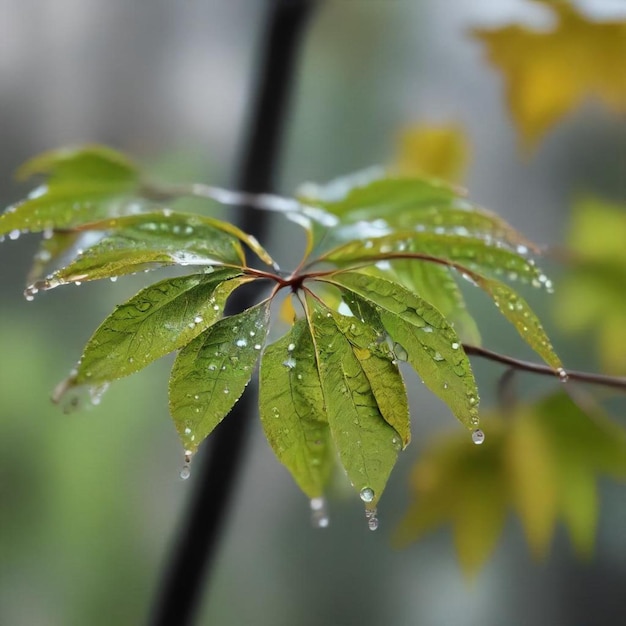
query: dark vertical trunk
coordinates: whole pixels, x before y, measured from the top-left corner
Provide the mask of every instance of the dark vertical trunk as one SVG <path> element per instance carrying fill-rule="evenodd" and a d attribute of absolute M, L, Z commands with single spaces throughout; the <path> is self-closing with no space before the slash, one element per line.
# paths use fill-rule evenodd
<path fill-rule="evenodd" d="M 246 392 L 230 414 L 211 436 L 211 451 L 198 471 L 194 493 L 156 598 L 150 623 L 156 626 L 186 626 L 192 624 L 198 612 L 203 592 L 209 589 L 204 580 L 215 562 L 228 513 L 235 494 L 238 469 L 241 465 L 251 418 L 255 411 L 255 397 Z M 265 30 L 261 41 L 258 74 L 253 89 L 248 134 L 244 143 L 243 158 L 237 180 L 239 190 L 251 192 L 273 191 L 281 141 L 284 131 L 298 51 L 307 20 L 318 0 L 269 0 Z M 268 218 L 257 213 L 244 212 L 240 220 L 240 227 L 262 239 L 268 232 Z M 254 295 L 248 292 L 240 297 L 233 297 L 230 311 L 237 312 L 254 304 Z"/>

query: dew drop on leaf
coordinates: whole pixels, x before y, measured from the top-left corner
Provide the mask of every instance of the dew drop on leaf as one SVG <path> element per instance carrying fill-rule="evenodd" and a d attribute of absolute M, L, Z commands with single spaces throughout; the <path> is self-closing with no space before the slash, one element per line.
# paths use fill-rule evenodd
<path fill-rule="evenodd" d="M 561 381 L 561 382 L 565 382 L 564 383 L 568 381 L 569 377 L 567 373 L 564 368 L 561 367 L 556 370 Z"/>
<path fill-rule="evenodd" d="M 374 490 L 369 487 L 364 487 L 366 488 L 361 489 L 359 496 L 363 502 L 368 503 L 372 502 L 375 498 L 375 494 Z"/>

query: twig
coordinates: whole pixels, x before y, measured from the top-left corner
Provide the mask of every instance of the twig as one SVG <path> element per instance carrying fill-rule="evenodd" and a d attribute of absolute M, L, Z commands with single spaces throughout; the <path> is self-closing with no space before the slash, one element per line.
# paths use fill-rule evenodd
<path fill-rule="evenodd" d="M 568 380 L 573 380 L 617 389 L 626 391 L 626 378 L 571 370 L 566 370 L 567 378 L 564 379 L 562 373 L 548 366 L 518 359 L 489 350 L 485 348 L 467 344 L 463 344 L 464 349 L 467 354 L 473 356 L 477 356 L 506 365 L 517 370 L 532 372 L 533 373 L 555 377 L 563 381 Z"/>

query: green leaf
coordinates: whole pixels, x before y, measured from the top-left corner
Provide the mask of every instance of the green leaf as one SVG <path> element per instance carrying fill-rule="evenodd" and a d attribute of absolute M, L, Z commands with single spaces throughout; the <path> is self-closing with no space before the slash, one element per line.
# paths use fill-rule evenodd
<path fill-rule="evenodd" d="M 527 259 L 521 254 L 483 239 L 445 234 L 404 231 L 378 237 L 367 238 L 363 241 L 351 241 L 322 255 L 321 260 L 329 261 L 343 266 L 366 261 L 404 259 L 413 255 L 416 261 L 442 262 L 454 266 L 462 273 L 464 269 L 489 274 L 498 274 L 507 273 L 508 278 L 512 280 L 518 279 L 532 282 L 534 286 L 541 286 L 543 275 L 532 260 Z"/>
<path fill-rule="evenodd" d="M 591 337 L 595 343 L 597 352 L 604 370 L 613 374 L 626 375 L 626 351 L 622 348 L 626 343 L 626 253 L 623 234 L 626 230 L 626 206 L 609 202 L 596 198 L 583 198 L 574 205 L 568 240 L 569 247 L 567 271 L 559 285 L 554 308 L 554 316 L 560 328 L 570 333 L 584 333 L 585 338 Z"/>
<path fill-rule="evenodd" d="M 184 448 L 192 453 L 230 411 L 243 392 L 250 379 L 267 335 L 269 316 L 269 304 L 264 302 L 240 313 L 218 321 L 181 350 L 174 364 L 170 380 L 169 391 L 170 411 Z"/>
<path fill-rule="evenodd" d="M 562 363 L 554 351 L 550 341 L 541 323 L 526 301 L 509 286 L 501 282 L 476 276 L 475 279 L 478 285 L 490 295 L 503 316 L 513 324 L 524 341 L 544 359 L 547 364 L 557 370 L 562 370 Z"/>
<path fill-rule="evenodd" d="M 101 228 L 111 227 L 114 231 L 83 252 L 67 266 L 54 272 L 43 281 L 34 285 L 35 289 L 49 289 L 65 283 L 86 281 L 118 276 L 167 265 L 194 266 L 228 264 L 240 265 L 246 262 L 238 240 L 214 226 L 204 218 L 173 213 L 148 213 L 140 215 L 108 220 L 101 224 Z"/>
<path fill-rule="evenodd" d="M 337 241 L 355 238 L 353 225 L 363 221 L 381 230 L 380 235 L 388 234 L 392 230 L 403 230 L 418 231 L 431 230 L 439 234 L 443 233 L 496 239 L 514 246 L 532 247 L 529 241 L 496 214 L 471 204 L 465 200 L 463 191 L 439 180 L 422 176 L 400 176 L 391 171 L 380 168 L 357 173 L 334 181 L 323 187 L 307 185 L 304 189 L 303 201 L 320 207 L 329 212 L 341 217 L 342 223 L 346 224 L 346 236 L 334 231 L 331 236 Z"/>
<path fill-rule="evenodd" d="M 43 153 L 33 158 L 21 166 L 17 173 L 17 178 L 23 180 L 39 174 L 47 175 L 50 183 L 57 183 L 72 181 L 103 181 L 119 183 L 132 183 L 138 179 L 138 171 L 136 165 L 123 154 L 105 146 L 95 145 L 68 147 Z"/>
<path fill-rule="evenodd" d="M 401 347 L 406 354 L 406 358 L 422 378 L 429 389 L 446 402 L 456 417 L 469 428 L 475 428 L 478 423 L 478 394 L 470 363 L 462 347 L 459 337 L 438 310 L 419 297 L 397 284 L 383 279 L 355 272 L 342 272 L 333 275 L 332 282 L 352 292 L 357 297 L 365 299 L 375 307 L 383 326 L 393 341 Z"/>
<path fill-rule="evenodd" d="M 236 270 L 222 269 L 210 274 L 199 274 L 167 279 L 149 286 L 117 308 L 101 325 L 88 342 L 77 370 L 75 384 L 94 384 L 111 381 L 136 372 L 155 360 L 185 345 L 221 318 L 226 300 L 232 291 L 245 281 Z"/>
<path fill-rule="evenodd" d="M 407 392 L 397 364 L 398 357 L 390 348 L 386 342 L 386 334 L 377 316 L 372 311 L 366 324 L 357 317 L 350 317 L 334 314 L 333 318 L 337 326 L 351 344 L 353 352 L 367 378 L 381 414 L 385 420 L 399 434 L 403 449 L 410 443 L 410 419 Z"/>
<path fill-rule="evenodd" d="M 44 237 L 40 242 L 38 251 L 33 258 L 33 262 L 26 279 L 26 284 L 31 285 L 42 278 L 46 274 L 46 270 L 53 264 L 58 262 L 65 255 L 70 255 L 72 248 L 76 246 L 80 237 L 80 233 L 72 232 L 53 232 L 50 237 Z M 32 299 L 32 295 L 27 294 L 27 298 Z"/>
<path fill-rule="evenodd" d="M 83 223 L 98 220 L 110 216 L 117 216 L 135 212 L 142 206 L 137 200 L 128 197 L 129 189 L 106 183 L 89 183 L 75 182 L 49 187 L 41 187 L 35 190 L 30 197 L 8 208 L 0 217 L 0 236 L 9 234 L 15 238 L 21 232 L 37 232 L 71 228 Z"/>
<path fill-rule="evenodd" d="M 373 270 L 376 275 L 388 279 L 392 277 L 410 291 L 418 294 L 425 300 L 434 306 L 454 327 L 463 341 L 475 345 L 481 345 L 480 333 L 474 320 L 467 310 L 464 298 L 449 268 L 440 265 L 412 260 L 397 260 L 392 263 L 391 270 L 384 270 L 374 267 Z"/>
<path fill-rule="evenodd" d="M 347 338 L 342 334 L 329 311 L 310 299 L 306 302 L 310 310 L 309 316 L 328 420 L 334 442 L 342 464 L 351 482 L 369 508 L 374 508 L 381 496 L 390 473 L 396 461 L 401 444 L 398 434 L 383 418 L 369 381 Z"/>
<path fill-rule="evenodd" d="M 112 215 L 122 215 L 137 211 L 140 206 L 136 200 L 130 200 L 129 196 L 139 188 L 139 173 L 135 165 L 122 155 L 107 148 L 95 146 L 88 146 L 83 148 L 71 148 L 45 153 L 26 163 L 18 172 L 18 177 L 25 178 L 38 174 L 48 175 L 46 184 L 35 189 L 27 199 L 9 208 L 0 218 L 0 236 L 27 231 L 31 232 L 72 227 L 85 222 L 103 218 Z"/>
<path fill-rule="evenodd" d="M 423 177 L 397 177 L 382 168 L 371 168 L 332 181 L 325 185 L 316 185 L 308 184 L 299 190 L 299 198 L 306 204 L 318 206 L 331 213 L 344 218 L 349 215 L 355 219 L 367 219 L 387 218 L 419 206 L 447 206 L 457 198 L 457 194 L 452 187 L 440 181 Z"/>
<path fill-rule="evenodd" d="M 259 405 L 261 422 L 267 439 L 280 462 L 284 464 L 304 493 L 311 498 L 322 496 L 334 463 L 334 452 L 324 405 L 324 401 L 312 338 L 308 326 L 304 320 L 299 320 L 283 338 L 267 347 L 262 356 L 260 371 Z"/>

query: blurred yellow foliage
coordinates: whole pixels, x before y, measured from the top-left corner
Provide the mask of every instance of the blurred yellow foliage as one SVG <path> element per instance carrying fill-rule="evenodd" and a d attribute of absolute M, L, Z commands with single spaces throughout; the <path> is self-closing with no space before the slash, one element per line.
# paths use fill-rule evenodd
<path fill-rule="evenodd" d="M 437 526 L 450 523 L 460 564 L 466 575 L 474 574 L 492 553 L 502 531 L 507 514 L 511 509 L 519 516 L 528 542 L 536 557 L 547 554 L 557 521 L 561 520 L 568 529 L 574 547 L 582 555 L 590 555 L 593 546 L 598 510 L 595 474 L 601 473 L 626 480 L 626 431 L 601 414 L 586 415 L 567 394 L 560 391 L 533 404 L 519 405 L 512 409 L 494 411 L 481 421 L 486 437 L 482 446 L 474 446 L 467 434 L 446 437 L 424 452 L 414 468 L 411 479 L 412 502 L 396 533 L 396 544 L 403 545 L 415 541 Z"/>
<path fill-rule="evenodd" d="M 604 370 L 613 374 L 626 374 L 626 207 L 589 197 L 580 200 L 574 206 L 568 238 L 568 272 L 560 283 L 555 302 L 554 315 L 561 329 L 571 332 L 589 332 L 596 338 L 599 357 Z"/>
<path fill-rule="evenodd" d="M 536 0 L 545 4 L 554 13 L 555 25 L 550 31 L 533 30 L 519 25 L 511 25 L 495 30 L 474 29 L 473 33 L 486 45 L 490 62 L 502 71 L 507 85 L 508 104 L 526 149 L 532 148 L 550 127 L 589 96 L 594 96 L 618 113 L 626 113 L 626 21 L 592 21 L 577 11 L 568 2 Z"/>
<path fill-rule="evenodd" d="M 470 154 L 470 146 L 462 127 L 454 124 L 436 126 L 434 125 L 421 124 L 408 128 L 399 135 L 396 166 L 403 175 L 426 175 L 458 183 L 464 179 Z"/>

